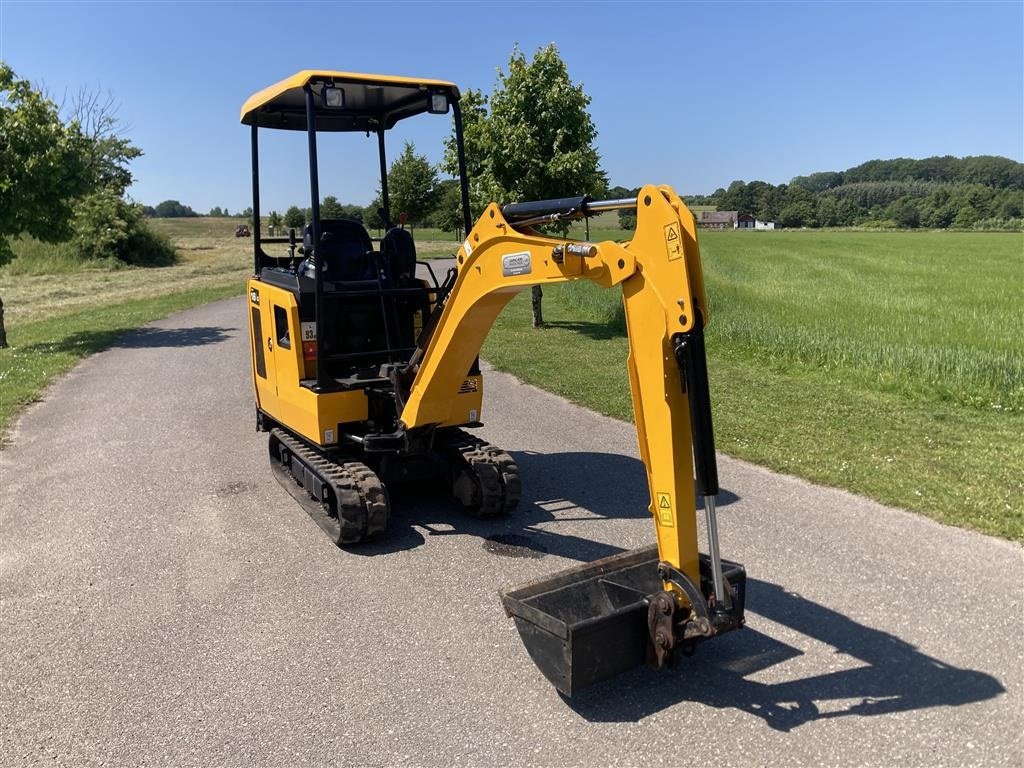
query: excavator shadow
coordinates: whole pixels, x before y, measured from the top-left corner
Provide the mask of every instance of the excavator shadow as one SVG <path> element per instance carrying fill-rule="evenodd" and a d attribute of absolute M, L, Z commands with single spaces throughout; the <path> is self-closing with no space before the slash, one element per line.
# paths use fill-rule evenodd
<path fill-rule="evenodd" d="M 649 519 L 647 482 L 644 465 L 637 459 L 619 454 L 588 452 L 537 453 L 513 450 L 512 455 L 519 466 L 524 492 L 518 509 L 506 517 L 490 519 L 475 519 L 461 512 L 439 486 L 426 493 L 423 486 L 389 488 L 392 516 L 387 536 L 348 549 L 354 554 L 377 555 L 414 548 L 423 544 L 426 536 L 471 535 L 483 539 L 493 553 L 516 557 L 541 557 L 548 554 L 586 562 L 622 552 L 624 548 L 555 530 L 548 524 L 619 519 Z M 725 507 L 738 500 L 738 496 L 723 489 L 718 496 L 718 507 Z"/>
<path fill-rule="evenodd" d="M 634 722 L 682 702 L 696 702 L 722 709 L 737 708 L 763 719 L 770 728 L 785 733 L 811 721 L 852 716 L 871 716 L 943 706 L 953 707 L 986 700 L 1006 692 L 999 679 L 983 672 L 955 667 L 920 652 L 915 646 L 890 633 L 865 626 L 836 611 L 770 583 L 747 578 L 747 628 L 701 646 L 693 659 L 683 659 L 672 672 L 638 669 L 583 690 L 565 703 L 589 722 Z M 793 671 L 780 671 L 780 682 L 764 682 L 767 670 L 804 656 L 804 651 L 755 628 L 759 622 L 753 613 L 831 647 L 831 653 L 849 660 L 849 668 L 793 679 Z M 757 672 L 759 680 L 749 679 Z"/>

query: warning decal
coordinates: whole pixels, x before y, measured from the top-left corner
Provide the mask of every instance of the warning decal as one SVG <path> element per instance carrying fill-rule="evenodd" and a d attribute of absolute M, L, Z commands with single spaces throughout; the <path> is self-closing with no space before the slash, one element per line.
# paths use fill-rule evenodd
<path fill-rule="evenodd" d="M 656 493 L 657 503 L 657 514 L 660 524 L 667 527 L 674 527 L 674 519 L 671 500 L 671 494 L 662 492 Z"/>
<path fill-rule="evenodd" d="M 682 257 L 682 250 L 679 223 L 674 223 L 665 226 L 665 238 L 668 255 L 668 259 L 671 261 Z"/>

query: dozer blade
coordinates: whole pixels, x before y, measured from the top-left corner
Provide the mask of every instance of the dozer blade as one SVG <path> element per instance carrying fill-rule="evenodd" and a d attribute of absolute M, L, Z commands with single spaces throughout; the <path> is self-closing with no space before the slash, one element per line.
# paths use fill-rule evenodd
<path fill-rule="evenodd" d="M 623 553 L 561 571 L 550 577 L 500 592 L 506 614 L 513 618 L 527 651 L 539 669 L 558 690 L 568 696 L 587 686 L 641 665 L 652 658 L 648 613 L 651 599 L 665 588 L 659 569 L 657 545 Z M 746 573 L 741 565 L 723 561 L 724 576 L 729 585 L 731 600 L 728 624 L 719 623 L 710 635 L 742 625 Z M 701 592 L 707 596 L 713 594 L 709 559 L 701 554 Z M 688 638 L 691 649 L 697 638 Z"/>

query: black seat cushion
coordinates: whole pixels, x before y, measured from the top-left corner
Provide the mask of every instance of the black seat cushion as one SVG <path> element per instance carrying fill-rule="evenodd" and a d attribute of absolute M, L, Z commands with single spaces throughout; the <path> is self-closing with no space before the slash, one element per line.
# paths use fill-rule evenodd
<path fill-rule="evenodd" d="M 399 228 L 391 228 L 387 232 L 381 242 L 381 253 L 383 269 L 387 282 L 393 287 L 405 287 L 415 278 L 416 262 L 416 250 L 412 235 L 406 230 Z"/>
<path fill-rule="evenodd" d="M 372 242 L 368 233 L 360 222 L 348 219 L 321 219 L 320 224 L 322 236 L 320 246 L 314 249 L 319 259 L 326 267 L 324 274 L 326 279 L 333 282 L 344 281 L 367 280 L 376 278 L 374 263 L 371 256 Z M 307 224 L 304 233 L 304 244 L 307 251 L 312 245 L 312 226 Z"/>

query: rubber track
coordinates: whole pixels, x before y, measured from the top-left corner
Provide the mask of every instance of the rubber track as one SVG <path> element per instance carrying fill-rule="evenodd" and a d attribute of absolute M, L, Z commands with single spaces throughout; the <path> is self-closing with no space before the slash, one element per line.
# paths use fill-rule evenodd
<path fill-rule="evenodd" d="M 389 502 L 386 490 L 377 475 L 363 463 L 353 461 L 335 463 L 281 429 L 274 428 L 270 434 L 329 486 L 335 501 L 334 512 L 339 523 L 336 544 L 353 544 L 385 531 L 389 516 Z"/>
<path fill-rule="evenodd" d="M 471 468 L 480 482 L 482 497 L 478 507 L 467 510 L 476 517 L 483 518 L 495 517 L 510 513 L 518 506 L 522 489 L 518 465 L 507 452 L 458 428 L 445 434 L 444 438 L 453 463 L 458 461 Z"/>

